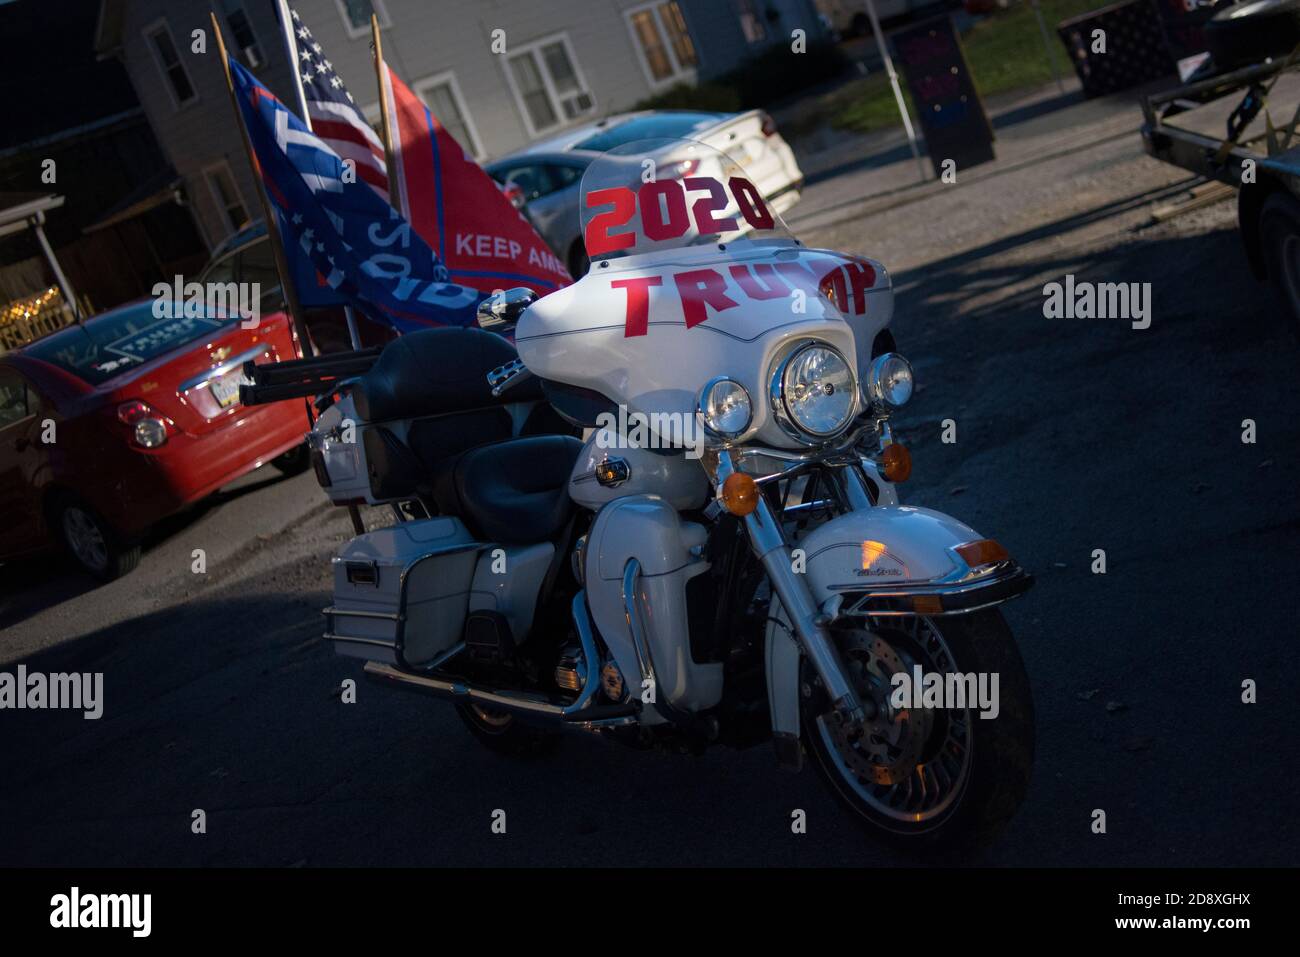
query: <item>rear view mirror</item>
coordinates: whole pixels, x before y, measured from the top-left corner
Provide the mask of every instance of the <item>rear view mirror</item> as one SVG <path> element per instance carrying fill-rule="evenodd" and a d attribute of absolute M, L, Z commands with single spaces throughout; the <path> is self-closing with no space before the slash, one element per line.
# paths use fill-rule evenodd
<path fill-rule="evenodd" d="M 524 310 L 539 298 L 534 291 L 526 287 L 515 287 L 510 289 L 495 291 L 478 306 L 477 317 L 479 328 L 502 335 L 512 332 Z"/>

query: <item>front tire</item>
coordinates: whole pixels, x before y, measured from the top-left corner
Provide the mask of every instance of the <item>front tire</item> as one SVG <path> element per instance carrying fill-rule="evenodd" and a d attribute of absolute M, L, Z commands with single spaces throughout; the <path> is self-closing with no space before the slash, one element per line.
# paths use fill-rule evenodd
<path fill-rule="evenodd" d="M 1034 753 L 1034 712 L 1027 676 L 1012 634 L 998 610 L 987 610 L 967 615 L 930 619 L 873 619 L 871 628 L 837 632 L 841 654 L 862 700 L 871 699 L 879 711 L 857 742 L 842 733 L 806 660 L 801 681 L 802 722 L 805 743 L 822 777 L 842 804 L 871 832 L 913 849 L 954 842 L 987 846 L 1014 814 L 1027 792 Z M 977 704 L 957 709 L 926 708 L 894 709 L 888 705 L 894 673 L 913 674 L 917 665 L 924 673 L 998 675 L 996 718 L 982 718 Z"/>

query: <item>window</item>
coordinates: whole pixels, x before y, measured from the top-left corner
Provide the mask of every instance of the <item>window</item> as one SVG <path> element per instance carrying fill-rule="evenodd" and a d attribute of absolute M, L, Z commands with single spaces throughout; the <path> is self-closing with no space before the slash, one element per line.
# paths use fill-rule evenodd
<path fill-rule="evenodd" d="M 531 132 L 537 134 L 594 111 L 595 103 L 577 67 L 566 37 L 562 36 L 539 41 L 515 52 L 508 60 L 508 75 Z"/>
<path fill-rule="evenodd" d="M 691 71 L 697 63 L 696 52 L 680 8 L 676 0 L 651 4 L 628 11 L 627 18 L 632 35 L 641 55 L 643 66 L 653 86 L 676 80 Z"/>
<path fill-rule="evenodd" d="M 767 37 L 767 28 L 760 13 L 758 0 L 735 0 L 735 8 L 741 24 L 742 31 L 747 41 L 751 44 L 762 43 Z"/>
<path fill-rule="evenodd" d="M 281 294 L 279 273 L 275 265 L 273 251 L 269 239 L 264 237 L 253 242 L 238 252 L 238 281 L 242 283 L 259 283 L 260 295 L 263 303 Z"/>
<path fill-rule="evenodd" d="M 376 15 L 381 28 L 388 29 L 391 25 L 383 0 L 335 0 L 349 37 L 354 38 L 370 35 L 372 13 Z"/>
<path fill-rule="evenodd" d="M 249 222 L 249 218 L 228 165 L 223 162 L 204 170 L 206 179 L 228 235 L 237 231 Z"/>
<path fill-rule="evenodd" d="M 517 187 L 522 193 L 525 201 L 531 201 L 562 190 L 576 183 L 580 178 L 582 170 L 567 166 L 543 163 L 497 168 L 493 174 L 496 179 L 506 185 Z"/>
<path fill-rule="evenodd" d="M 695 139 L 695 131 L 717 125 L 727 114 L 681 111 L 649 113 L 620 122 L 574 144 L 572 148 L 601 152 L 606 152 L 636 140 L 651 139 Z"/>
<path fill-rule="evenodd" d="M 475 130 L 464 106 L 454 75 L 445 73 L 414 84 L 414 89 L 416 93 L 438 120 L 467 153 L 477 158 L 482 157 L 482 150 Z"/>
<path fill-rule="evenodd" d="M 17 375 L 6 370 L 0 370 L 0 429 L 22 421 L 30 414 L 28 393 L 24 380 Z"/>
<path fill-rule="evenodd" d="M 161 21 L 145 30 L 145 37 L 177 108 L 185 106 L 197 99 L 197 95 L 184 64 L 176 47 L 169 28 L 165 22 Z"/>
<path fill-rule="evenodd" d="M 250 69 L 256 69 L 263 65 L 265 61 L 250 21 L 244 9 L 243 0 L 222 0 L 222 6 L 230 33 L 231 44 Z"/>

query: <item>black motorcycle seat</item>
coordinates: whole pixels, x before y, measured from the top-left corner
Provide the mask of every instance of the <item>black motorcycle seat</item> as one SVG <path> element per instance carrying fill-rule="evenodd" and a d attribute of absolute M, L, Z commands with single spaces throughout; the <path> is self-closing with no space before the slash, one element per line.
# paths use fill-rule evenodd
<path fill-rule="evenodd" d="M 470 531 L 484 541 L 506 544 L 530 544 L 554 539 L 562 531 L 574 508 L 568 494 L 568 480 L 583 444 L 578 439 L 564 435 L 539 435 L 500 441 L 472 448 L 440 462 L 434 472 L 433 496 L 441 513 L 459 516 Z"/>

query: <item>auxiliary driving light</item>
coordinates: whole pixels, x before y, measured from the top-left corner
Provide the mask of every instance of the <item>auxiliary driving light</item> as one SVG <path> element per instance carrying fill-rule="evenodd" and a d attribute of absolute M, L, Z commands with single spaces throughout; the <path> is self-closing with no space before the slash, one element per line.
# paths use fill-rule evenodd
<path fill-rule="evenodd" d="M 747 390 L 738 382 L 726 377 L 718 377 L 706 384 L 701 393 L 698 407 L 705 426 L 709 432 L 726 439 L 736 439 L 748 428 L 752 420 L 752 403 Z"/>
<path fill-rule="evenodd" d="M 866 388 L 867 398 L 894 408 L 900 407 L 908 402 L 912 396 L 914 384 L 913 370 L 907 359 L 897 353 L 889 352 L 881 355 L 872 362 L 867 379 Z"/>

